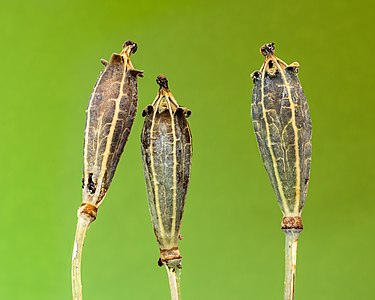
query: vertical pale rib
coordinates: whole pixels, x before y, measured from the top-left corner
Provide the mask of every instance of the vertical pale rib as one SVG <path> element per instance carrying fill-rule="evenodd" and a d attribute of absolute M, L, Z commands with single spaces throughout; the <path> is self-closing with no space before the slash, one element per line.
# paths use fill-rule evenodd
<path fill-rule="evenodd" d="M 296 182 L 295 185 L 296 193 L 295 197 L 296 205 L 295 203 L 293 214 L 298 215 L 300 204 L 300 199 L 301 195 L 300 191 L 301 177 L 300 179 L 301 174 L 300 169 L 300 159 L 298 147 L 299 143 L 298 136 L 298 129 L 296 125 L 295 108 L 296 110 L 295 105 L 292 99 L 291 91 L 290 86 L 286 78 L 284 71 L 280 66 L 276 58 L 275 63 L 283 79 L 284 83 L 285 86 L 287 90 L 291 113 L 292 113 L 291 122 L 293 128 L 294 134 L 294 140 L 295 158 L 296 156 L 295 163 L 296 176 L 295 178 Z"/>
<path fill-rule="evenodd" d="M 264 82 L 262 79 L 261 84 L 261 98 L 260 102 L 262 106 L 262 110 L 263 118 L 265 123 L 266 135 L 267 146 L 269 150 L 271 156 L 271 160 L 273 165 L 273 171 L 275 176 L 277 189 L 279 193 L 281 198 L 281 202 L 285 212 L 288 212 L 289 210 L 283 188 L 282 182 L 281 182 L 276 158 L 272 148 L 272 141 L 270 136 L 270 132 L 269 125 L 267 121 L 266 110 L 264 102 L 264 97 L 265 99 L 264 92 Z M 266 70 L 265 71 L 265 67 L 262 72 L 262 78 L 264 78 Z"/>
<path fill-rule="evenodd" d="M 151 184 L 153 187 L 154 195 L 153 193 L 154 198 L 153 200 L 155 204 L 157 217 L 158 226 L 160 233 L 160 239 L 165 236 L 164 235 L 164 226 L 162 222 L 162 216 L 160 207 L 159 194 L 159 188 L 158 190 L 159 183 L 157 180 L 155 168 L 154 155 L 153 140 L 155 139 L 154 135 L 154 131 L 156 119 L 157 109 L 155 109 L 152 119 L 151 123 L 150 136 L 150 147 L 149 154 L 151 166 L 151 171 L 152 177 Z M 159 95 L 159 98 L 156 103 L 156 107 L 158 107 L 162 99 Z"/>
<path fill-rule="evenodd" d="M 173 147 L 172 145 L 173 159 L 173 171 L 172 175 L 173 179 L 172 188 L 173 193 L 172 200 L 172 220 L 171 233 L 175 232 L 177 219 L 176 220 L 177 208 L 177 193 L 176 195 L 177 189 L 177 166 L 178 164 L 176 151 L 177 151 L 176 147 L 177 139 L 175 127 L 174 116 L 172 112 L 173 111 L 172 109 L 171 102 L 168 96 L 167 95 L 168 100 L 167 101 L 168 108 L 171 120 L 172 135 Z"/>

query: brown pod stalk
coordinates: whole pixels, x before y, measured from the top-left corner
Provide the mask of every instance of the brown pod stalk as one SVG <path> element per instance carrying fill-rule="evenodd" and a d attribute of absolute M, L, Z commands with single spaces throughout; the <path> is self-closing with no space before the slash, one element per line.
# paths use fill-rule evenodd
<path fill-rule="evenodd" d="M 166 265 L 170 282 L 172 299 L 179 299 L 179 270 L 181 266 L 181 258 L 178 243 L 180 236 L 180 228 L 190 176 L 190 170 L 192 151 L 191 133 L 186 118 L 192 113 L 187 109 L 179 106 L 169 89 L 167 79 L 163 76 L 158 76 L 157 81 L 160 87 L 156 99 L 142 112 L 145 119 L 141 137 L 141 145 L 144 171 L 151 217 L 154 230 L 160 249 L 160 256 L 159 265 Z"/>
<path fill-rule="evenodd" d="M 80 270 L 81 266 L 81 257 L 84 238 L 88 227 L 95 220 L 98 208 L 102 202 L 110 185 L 130 132 L 137 109 L 138 94 L 137 87 L 137 76 L 142 76 L 142 71 L 135 70 L 130 60 L 130 56 L 137 51 L 137 44 L 131 41 L 126 41 L 120 54 L 113 53 L 108 63 L 102 59 L 105 68 L 99 77 L 92 92 L 86 112 L 86 120 L 84 144 L 84 161 L 82 195 L 82 203 L 78 211 L 78 222 L 75 243 L 73 253 L 72 275 L 73 299 L 82 299 L 82 291 Z"/>
<path fill-rule="evenodd" d="M 307 194 L 310 170 L 312 126 L 308 105 L 298 77 L 299 63 L 287 64 L 278 58 L 274 53 L 275 48 L 273 43 L 262 46 L 261 52 L 266 58 L 260 70 L 253 72 L 252 77 L 254 84 L 252 102 L 252 114 L 253 124 L 261 156 L 283 214 L 282 228 L 286 235 L 286 257 L 285 290 L 284 295 L 285 299 L 290 300 L 294 298 L 294 288 L 296 265 L 297 243 L 299 234 L 303 228 L 301 216 Z"/>

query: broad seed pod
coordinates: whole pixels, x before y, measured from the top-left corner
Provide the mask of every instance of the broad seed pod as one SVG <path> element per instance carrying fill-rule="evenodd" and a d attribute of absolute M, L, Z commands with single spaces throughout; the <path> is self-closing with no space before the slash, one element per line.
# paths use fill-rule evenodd
<path fill-rule="evenodd" d="M 297 249 L 299 234 L 303 228 L 301 216 L 307 193 L 310 169 L 312 127 L 308 105 L 297 75 L 299 68 L 298 62 L 288 65 L 274 55 L 274 43 L 264 45 L 261 49 L 261 53 L 266 57 L 260 71 L 256 71 L 252 75 L 254 83 L 252 103 L 252 115 L 254 128 L 259 148 L 264 164 L 283 213 L 282 229 L 285 233 L 285 265 L 284 300 L 293 300 L 296 274 Z"/>
<path fill-rule="evenodd" d="M 146 183 L 150 213 L 154 230 L 160 249 L 160 258 L 159 263 L 179 265 L 181 258 L 178 245 L 181 221 L 184 209 L 186 195 L 189 182 L 192 151 L 191 133 L 186 118 L 191 112 L 187 109 L 179 106 L 169 89 L 167 79 L 163 76 L 158 76 L 157 81 L 160 87 L 156 99 L 142 112 L 145 119 L 141 137 L 141 144 L 144 172 Z"/>
<path fill-rule="evenodd" d="M 252 74 L 254 84 L 252 102 L 252 114 L 253 124 L 260 152 L 266 169 L 284 216 L 283 227 L 298 227 L 302 229 L 301 214 L 306 198 L 310 171 L 312 126 L 307 102 L 297 75 L 299 68 L 298 63 L 287 64 L 274 55 L 274 43 L 262 46 L 261 53 L 265 56 L 265 60 L 260 70 Z"/>
<path fill-rule="evenodd" d="M 138 94 L 137 87 L 137 76 L 142 76 L 142 72 L 134 69 L 130 60 L 131 54 L 135 53 L 137 49 L 137 45 L 131 41 L 124 42 L 123 51 L 119 54 L 112 54 L 109 62 L 102 61 L 105 65 L 105 69 L 101 74 L 95 86 L 91 95 L 86 113 L 86 121 L 84 145 L 83 195 L 83 202 L 82 211 L 95 211 L 103 200 L 109 187 L 130 132 L 137 109 Z"/>

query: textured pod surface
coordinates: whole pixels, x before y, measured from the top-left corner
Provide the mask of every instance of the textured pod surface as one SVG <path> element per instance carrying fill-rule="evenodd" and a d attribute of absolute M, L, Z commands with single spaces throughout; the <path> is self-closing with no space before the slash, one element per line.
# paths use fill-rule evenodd
<path fill-rule="evenodd" d="M 191 135 L 186 116 L 190 115 L 190 111 L 179 106 L 173 96 L 170 92 L 165 77 L 158 76 L 157 82 L 160 86 L 159 92 L 152 105 L 149 105 L 143 112 L 145 119 L 141 137 L 141 143 L 143 163 L 150 211 L 155 234 L 161 251 L 161 259 L 165 261 L 178 258 L 179 254 L 178 247 L 179 232 L 185 203 L 185 199 L 189 182 L 192 151 Z"/>
<path fill-rule="evenodd" d="M 288 217 L 300 216 L 305 202 L 308 186 L 310 169 L 312 126 L 308 105 L 297 74 L 299 67 L 298 62 L 288 65 L 274 55 L 274 44 L 268 44 L 261 47 L 261 52 L 265 56 L 265 60 L 260 71 L 255 71 L 252 75 L 254 83 L 252 102 L 252 116 L 254 129 L 262 159 L 284 215 Z"/>
<path fill-rule="evenodd" d="M 137 87 L 137 76 L 142 76 L 142 72 L 133 69 L 130 59 L 130 55 L 136 51 L 137 47 L 135 43 L 129 41 L 124 44 L 121 54 L 112 54 L 109 62 L 104 62 L 106 68 L 101 74 L 95 86 L 91 95 L 86 113 L 86 120 L 84 146 L 83 194 L 83 203 L 88 203 L 97 208 L 101 203 L 111 182 L 118 163 L 131 129 L 137 109 L 137 100 L 138 96 Z"/>

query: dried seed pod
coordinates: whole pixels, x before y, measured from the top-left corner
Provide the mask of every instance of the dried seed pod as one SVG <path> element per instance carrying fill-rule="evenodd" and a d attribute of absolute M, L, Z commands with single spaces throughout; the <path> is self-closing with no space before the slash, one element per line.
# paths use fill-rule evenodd
<path fill-rule="evenodd" d="M 142 145 L 142 152 L 144 171 L 147 187 L 150 211 L 155 232 L 161 251 L 161 259 L 164 263 L 169 260 L 179 258 L 178 245 L 180 227 L 190 175 L 190 168 L 192 152 L 191 135 L 188 123 L 186 117 L 190 115 L 190 111 L 179 106 L 168 88 L 167 79 L 162 76 L 158 76 L 157 82 L 160 86 L 159 92 L 154 102 L 143 111 L 145 118 L 141 139 Z"/>
<path fill-rule="evenodd" d="M 142 71 L 135 70 L 130 60 L 131 54 L 135 53 L 137 49 L 136 42 L 126 41 L 120 54 L 112 54 L 110 61 L 100 60 L 106 67 L 100 75 L 91 94 L 86 114 L 86 120 L 84 144 L 84 158 L 82 204 L 78 211 L 78 221 L 74 248 L 73 252 L 72 271 L 73 299 L 82 299 L 82 291 L 80 270 L 82 249 L 85 235 L 90 223 L 95 220 L 98 208 L 102 202 L 110 185 L 131 129 L 136 112 L 138 95 L 137 86 L 137 76 L 142 76 Z"/>
<path fill-rule="evenodd" d="M 142 76 L 142 71 L 135 70 L 132 65 L 130 59 L 130 55 L 136 52 L 137 46 L 133 41 L 127 41 L 124 45 L 121 54 L 113 54 L 109 62 L 105 62 L 105 69 L 101 74 L 95 86 L 91 95 L 86 113 L 86 121 L 84 145 L 83 199 L 84 206 L 88 204 L 97 208 L 103 200 L 111 182 L 131 129 L 137 109 L 138 94 L 137 87 L 137 76 Z M 81 212 L 85 209 L 82 207 Z"/>
<path fill-rule="evenodd" d="M 186 195 L 189 182 L 192 151 L 191 133 L 186 118 L 191 112 L 187 109 L 179 106 L 169 89 L 167 79 L 163 76 L 158 76 L 157 81 L 160 87 L 156 99 L 142 112 L 145 119 L 141 137 L 142 155 L 150 212 L 154 230 L 160 249 L 160 265 L 165 264 L 170 278 L 177 275 L 175 273 L 180 267 L 181 258 L 178 246 L 181 221 L 184 209 Z M 174 289 L 171 284 L 172 299 Z"/>
<path fill-rule="evenodd" d="M 252 112 L 253 124 L 259 148 L 264 164 L 283 213 L 285 217 L 300 217 L 305 202 L 309 179 L 311 155 L 311 142 L 312 126 L 307 102 L 297 75 L 299 66 L 298 62 L 288 65 L 274 55 L 274 43 L 262 46 L 261 53 L 265 56 L 265 60 L 260 71 L 253 72 L 252 77 L 254 82 L 252 106 Z"/>
<path fill-rule="evenodd" d="M 312 125 L 308 105 L 297 75 L 299 68 L 299 63 L 293 63 L 288 65 L 274 55 L 275 46 L 272 42 L 261 47 L 261 52 L 266 58 L 260 70 L 253 72 L 252 77 L 254 83 L 252 103 L 252 115 L 254 128 L 259 148 L 263 161 L 283 214 L 282 229 L 286 233 L 285 248 L 285 267 L 284 300 L 294 300 L 294 288 L 296 272 L 297 247 L 299 234 L 303 228 L 301 216 L 307 193 L 310 172 Z"/>

